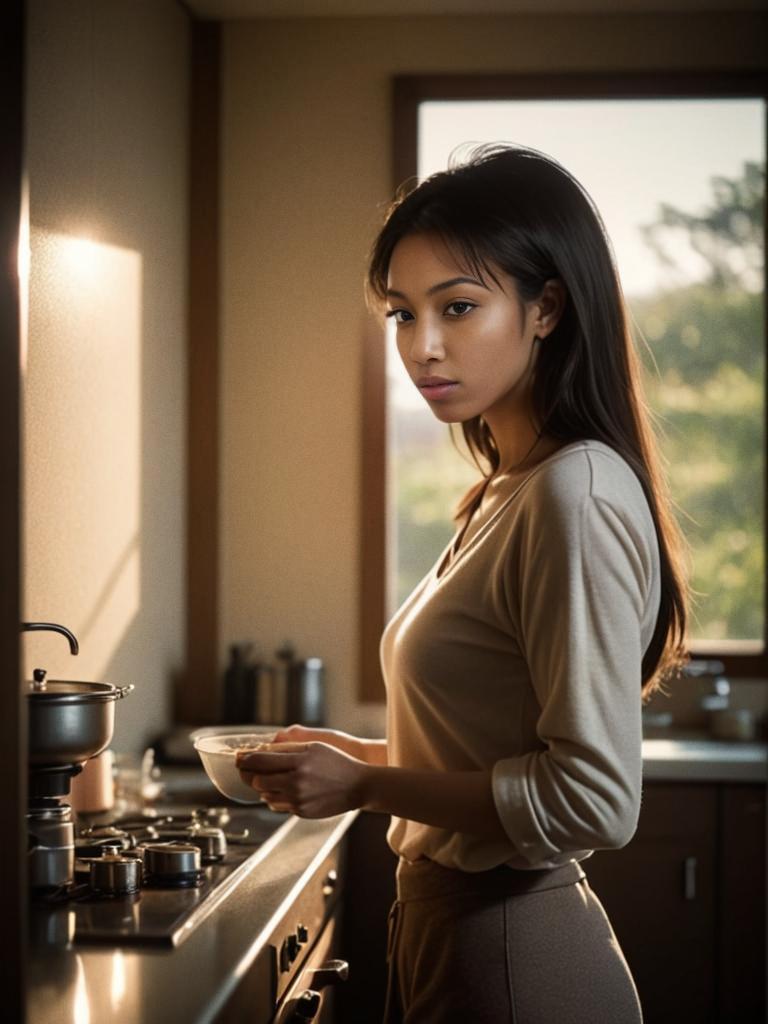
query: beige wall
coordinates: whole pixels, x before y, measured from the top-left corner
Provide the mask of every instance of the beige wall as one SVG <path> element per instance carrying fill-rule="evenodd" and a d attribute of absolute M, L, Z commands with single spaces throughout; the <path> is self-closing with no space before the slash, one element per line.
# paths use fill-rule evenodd
<path fill-rule="evenodd" d="M 29 4 L 27 146 L 30 198 L 31 257 L 29 343 L 24 381 L 24 575 L 26 619 L 61 621 L 75 632 L 81 642 L 81 656 L 72 659 L 62 638 L 25 634 L 25 672 L 40 664 L 53 676 L 135 684 L 135 693 L 117 706 L 114 749 L 133 751 L 169 721 L 172 673 L 181 663 L 183 651 L 185 300 L 186 260 L 187 16 L 175 0 L 34 0 Z"/>
<path fill-rule="evenodd" d="M 395 73 L 760 67 L 765 25 L 750 16 L 523 16 L 508 17 L 261 20 L 226 24 L 223 140 L 222 646 L 233 639 L 254 638 L 266 655 L 287 636 L 304 652 L 323 656 L 328 664 L 331 723 L 338 727 L 382 733 L 382 708 L 358 704 L 356 687 L 361 338 L 364 322 L 361 286 L 366 251 L 390 192 L 390 77 Z"/>

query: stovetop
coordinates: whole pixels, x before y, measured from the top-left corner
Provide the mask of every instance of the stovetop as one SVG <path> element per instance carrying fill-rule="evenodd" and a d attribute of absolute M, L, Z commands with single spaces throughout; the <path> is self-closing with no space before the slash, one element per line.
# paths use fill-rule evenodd
<path fill-rule="evenodd" d="M 99 896 L 91 891 L 87 883 L 87 862 L 77 859 L 74 886 L 33 898 L 30 909 L 30 926 L 33 936 L 50 945 L 97 943 L 177 946 L 189 935 L 196 925 L 213 910 L 238 882 L 279 840 L 278 832 L 290 819 L 289 815 L 270 811 L 265 805 L 247 806 L 228 805 L 229 819 L 224 826 L 225 832 L 237 838 L 228 842 L 224 860 L 202 865 L 198 884 L 185 888 L 142 886 L 136 894 L 122 896 Z M 156 806 L 148 815 L 132 815 L 132 821 L 145 816 L 146 824 L 155 824 L 172 817 L 181 827 L 192 817 L 205 818 L 205 809 L 181 805 Z M 75 836 L 78 859 L 90 854 L 84 844 L 93 833 L 88 831 L 113 824 L 120 829 L 122 823 L 114 817 L 103 816 L 95 820 L 77 822 Z"/>

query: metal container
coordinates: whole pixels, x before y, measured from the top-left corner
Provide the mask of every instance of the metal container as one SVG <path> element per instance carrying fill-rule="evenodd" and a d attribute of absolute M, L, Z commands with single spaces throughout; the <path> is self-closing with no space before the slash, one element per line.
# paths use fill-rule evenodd
<path fill-rule="evenodd" d="M 211 826 L 202 827 L 194 825 L 185 830 L 185 842 L 196 846 L 200 849 L 202 863 L 213 863 L 221 860 L 226 856 L 227 848 L 227 843 L 224 831 L 220 828 Z"/>
<path fill-rule="evenodd" d="M 287 698 L 286 721 L 290 723 L 298 723 L 307 726 L 322 726 L 325 720 L 324 671 L 323 661 L 317 657 L 310 657 L 305 660 L 292 663 L 289 670 Z"/>
<path fill-rule="evenodd" d="M 32 889 L 48 889 L 68 885 L 74 877 L 74 830 L 70 807 L 55 800 L 47 800 L 27 812 L 28 864 L 29 883 Z"/>
<path fill-rule="evenodd" d="M 28 758 L 30 765 L 67 765 L 85 761 L 106 749 L 110 742 L 114 731 L 114 703 L 132 692 L 133 686 L 116 687 L 107 683 L 66 680 L 46 680 L 44 670 L 36 668 L 33 681 L 27 684 L 26 694 L 28 711 L 29 733 Z"/>
<path fill-rule="evenodd" d="M 126 895 L 134 893 L 140 889 L 142 878 L 142 863 L 140 858 L 127 856 L 119 853 L 111 853 L 91 860 L 89 879 L 91 888 L 96 892 L 105 895 Z"/>
<path fill-rule="evenodd" d="M 133 686 L 116 687 L 107 683 L 66 680 L 46 680 L 46 670 L 38 668 L 33 671 L 33 681 L 26 684 L 26 693 L 29 727 L 28 762 L 34 768 L 64 766 L 82 763 L 106 749 L 112 737 L 114 728 L 114 702 L 126 696 L 133 690 Z M 21 627 L 22 632 L 33 631 L 57 632 L 66 638 L 72 655 L 77 655 L 79 651 L 78 639 L 67 627 L 51 622 L 22 622 Z"/>
<path fill-rule="evenodd" d="M 201 869 L 201 852 L 198 846 L 186 843 L 158 843 L 144 846 L 144 864 L 147 874 L 161 878 L 194 873 Z"/>

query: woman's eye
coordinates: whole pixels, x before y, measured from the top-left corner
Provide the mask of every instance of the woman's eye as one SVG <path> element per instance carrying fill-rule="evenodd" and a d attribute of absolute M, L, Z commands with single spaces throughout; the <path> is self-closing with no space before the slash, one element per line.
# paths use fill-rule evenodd
<path fill-rule="evenodd" d="M 396 323 L 403 323 L 407 320 L 413 319 L 412 314 L 404 309 L 395 309 L 386 312 L 386 317 L 394 319 Z"/>
<path fill-rule="evenodd" d="M 475 304 L 467 301 L 458 300 L 451 303 L 447 306 L 445 311 L 447 315 L 454 317 L 460 317 L 466 315 L 471 309 L 476 308 Z"/>

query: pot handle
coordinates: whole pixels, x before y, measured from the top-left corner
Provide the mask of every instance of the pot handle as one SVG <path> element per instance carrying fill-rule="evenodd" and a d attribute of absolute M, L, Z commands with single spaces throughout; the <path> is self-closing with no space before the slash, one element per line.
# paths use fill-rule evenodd
<path fill-rule="evenodd" d="M 131 693 L 135 688 L 134 684 L 129 684 L 125 686 L 120 686 L 116 687 L 117 691 L 117 699 L 121 699 L 125 697 Z"/>

